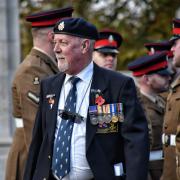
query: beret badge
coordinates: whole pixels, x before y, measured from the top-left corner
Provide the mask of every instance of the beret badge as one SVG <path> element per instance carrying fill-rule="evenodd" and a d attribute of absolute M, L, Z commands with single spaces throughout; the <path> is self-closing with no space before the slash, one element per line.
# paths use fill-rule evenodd
<path fill-rule="evenodd" d="M 62 22 L 58 25 L 58 30 L 61 31 L 64 29 L 64 21 Z"/>
<path fill-rule="evenodd" d="M 108 42 L 113 42 L 113 40 L 114 40 L 112 35 L 110 35 L 108 39 L 110 41 Z"/>

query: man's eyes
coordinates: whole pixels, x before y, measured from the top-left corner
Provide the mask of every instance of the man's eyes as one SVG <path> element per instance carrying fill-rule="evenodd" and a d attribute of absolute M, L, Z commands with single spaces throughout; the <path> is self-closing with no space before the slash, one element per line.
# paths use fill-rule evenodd
<path fill-rule="evenodd" d="M 58 45 L 67 46 L 68 44 L 68 42 L 66 41 L 54 41 L 54 45 Z"/>

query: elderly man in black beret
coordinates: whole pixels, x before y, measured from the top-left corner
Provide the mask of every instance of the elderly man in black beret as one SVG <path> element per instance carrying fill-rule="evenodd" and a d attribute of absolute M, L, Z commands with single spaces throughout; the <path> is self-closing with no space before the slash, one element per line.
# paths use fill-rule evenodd
<path fill-rule="evenodd" d="M 35 123 L 32 142 L 30 148 L 24 178 L 24 180 L 37 180 L 42 179 L 57 180 L 61 179 L 66 180 L 87 180 L 91 179 L 102 180 L 107 180 L 124 179 L 126 175 L 126 180 L 145 180 L 147 176 L 148 156 L 149 152 L 148 131 L 146 120 L 140 105 L 137 99 L 135 87 L 133 80 L 119 73 L 99 67 L 92 62 L 92 55 L 95 41 L 98 37 L 98 33 L 96 27 L 88 22 L 81 18 L 65 18 L 57 23 L 54 29 L 54 50 L 58 62 L 58 66 L 61 73 L 43 80 L 41 84 L 40 100 L 40 104 Z"/>

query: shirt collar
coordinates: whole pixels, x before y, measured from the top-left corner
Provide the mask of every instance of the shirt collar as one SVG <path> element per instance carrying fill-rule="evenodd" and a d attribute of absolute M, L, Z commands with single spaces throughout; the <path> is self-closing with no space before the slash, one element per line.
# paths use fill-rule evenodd
<path fill-rule="evenodd" d="M 180 85 L 180 75 L 172 82 L 171 87 L 171 88 L 175 88 L 176 86 Z"/>
<path fill-rule="evenodd" d="M 88 66 L 87 66 L 79 73 L 75 76 L 79 77 L 81 80 L 82 81 L 86 82 L 84 83 L 89 83 L 90 79 L 91 80 L 93 73 L 93 69 L 94 65 L 92 61 L 91 62 Z M 68 81 L 72 76 L 73 75 L 66 74 L 65 81 L 64 79 L 64 83 L 65 85 Z"/>

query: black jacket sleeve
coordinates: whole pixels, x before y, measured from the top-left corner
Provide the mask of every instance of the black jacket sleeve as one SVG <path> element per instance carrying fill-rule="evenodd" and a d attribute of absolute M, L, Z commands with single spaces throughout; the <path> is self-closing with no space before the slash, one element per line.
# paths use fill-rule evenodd
<path fill-rule="evenodd" d="M 137 97 L 135 85 L 133 80 L 129 79 L 125 84 L 124 87 L 121 92 L 121 97 L 123 97 L 122 101 L 123 101 L 125 105 L 124 110 L 125 116 L 125 120 L 123 124 L 122 122 L 122 134 L 124 141 L 124 149 L 126 165 L 126 180 L 146 180 L 147 178 L 148 167 L 149 155 L 149 149 L 148 130 L 147 121 L 144 114 L 143 110 L 139 102 Z"/>
<path fill-rule="evenodd" d="M 42 118 L 42 113 L 43 95 L 42 84 L 41 82 L 40 95 L 40 101 L 38 111 L 36 115 L 35 123 L 34 125 L 32 139 L 29 150 L 28 157 L 26 163 L 26 165 L 24 175 L 24 180 L 31 180 L 33 179 L 33 175 L 35 170 L 38 157 L 38 156 L 40 149 L 42 141 L 43 135 Z"/>

